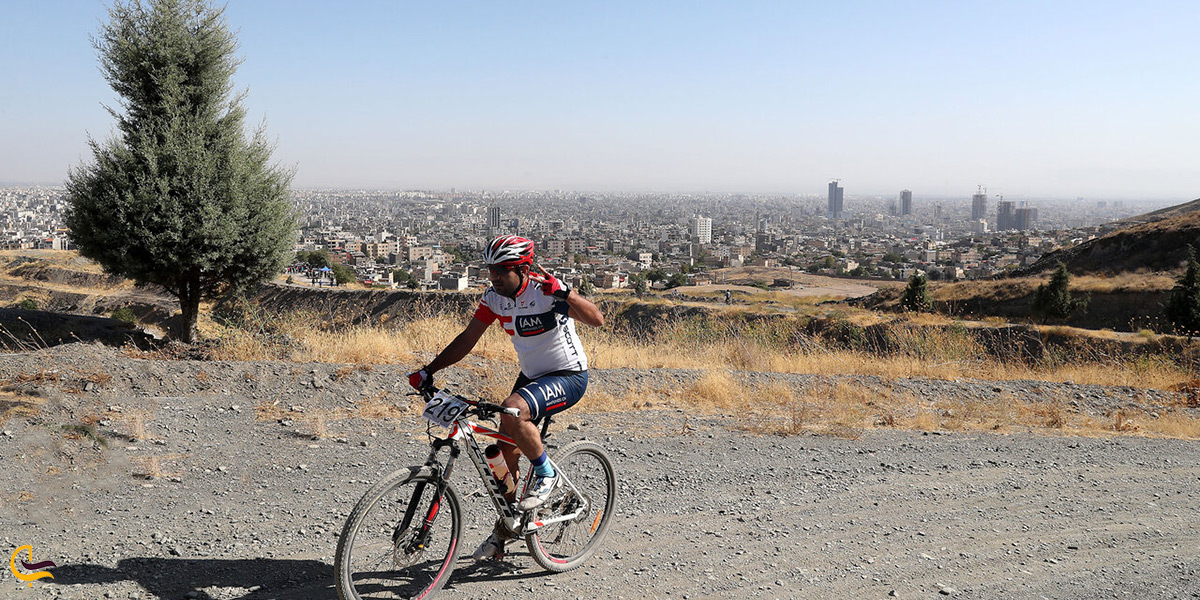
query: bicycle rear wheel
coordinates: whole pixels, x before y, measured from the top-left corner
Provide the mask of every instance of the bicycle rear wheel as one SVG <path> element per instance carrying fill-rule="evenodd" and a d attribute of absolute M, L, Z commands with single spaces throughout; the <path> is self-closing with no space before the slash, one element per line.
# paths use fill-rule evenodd
<path fill-rule="evenodd" d="M 595 552 L 606 535 L 616 501 L 616 482 L 611 462 L 602 448 L 594 442 L 583 440 L 568 444 L 552 458 L 554 466 L 569 478 L 569 485 L 564 485 L 561 495 L 550 497 L 545 506 L 530 516 L 530 520 L 548 522 L 558 517 L 575 514 L 571 519 L 545 525 L 526 536 L 526 543 L 531 555 L 540 566 L 554 572 L 562 572 L 578 567 Z"/>
<path fill-rule="evenodd" d="M 370 489 L 357 504 L 349 516 L 339 539 L 335 561 L 335 568 L 339 598 L 345 600 L 388 598 L 420 599 L 430 597 L 445 584 L 457 561 L 462 521 L 459 499 L 454 489 L 448 485 L 441 499 L 437 498 L 439 479 L 427 467 L 410 467 L 389 475 Z M 435 518 L 428 530 L 423 526 L 430 513 Z"/>

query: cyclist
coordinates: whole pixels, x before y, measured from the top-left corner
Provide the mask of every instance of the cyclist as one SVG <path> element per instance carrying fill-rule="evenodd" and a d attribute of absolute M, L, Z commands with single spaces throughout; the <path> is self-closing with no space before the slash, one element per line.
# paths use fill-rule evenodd
<path fill-rule="evenodd" d="M 526 238 L 509 235 L 493 239 L 484 250 L 484 258 L 491 286 L 485 291 L 477 309 L 465 328 L 430 363 L 408 376 L 410 385 L 417 389 L 431 384 L 434 373 L 454 364 L 469 354 L 488 327 L 497 320 L 510 336 L 520 363 L 520 373 L 503 406 L 518 409 L 521 416 L 502 415 L 499 430 L 514 439 L 520 452 L 530 459 L 534 473 L 526 495 L 516 507 L 525 512 L 538 507 L 554 492 L 560 481 L 552 463 L 548 460 L 535 421 L 570 408 L 583 397 L 588 381 L 586 354 L 575 332 L 575 320 L 597 327 L 604 325 L 603 315 L 595 305 L 540 268 L 533 272 L 534 243 Z M 504 539 L 494 531 L 473 555 L 476 560 L 503 557 Z M 515 480 L 519 480 L 517 451 L 510 446 L 501 444 L 504 458 Z M 507 501 L 515 501 L 515 491 Z"/>

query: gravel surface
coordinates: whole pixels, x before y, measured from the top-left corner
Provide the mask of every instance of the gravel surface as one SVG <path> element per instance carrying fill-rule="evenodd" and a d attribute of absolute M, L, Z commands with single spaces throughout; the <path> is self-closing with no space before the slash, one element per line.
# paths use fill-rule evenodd
<path fill-rule="evenodd" d="M 633 412 L 567 414 L 557 427 L 554 446 L 585 437 L 600 442 L 613 457 L 619 481 L 618 511 L 603 549 L 581 569 L 556 576 L 540 570 L 518 543 L 503 564 L 461 561 L 442 597 L 468 598 L 894 598 L 1200 598 L 1200 447 L 1196 442 L 1135 437 L 1077 438 L 1025 433 L 997 434 L 866 430 L 856 440 L 808 434 L 789 437 L 751 435 L 736 429 L 734 417 L 657 406 Z M 8 574 L 0 582 L 0 597 L 227 599 L 332 599 L 332 555 L 342 523 L 361 493 L 390 470 L 424 460 L 427 438 L 401 383 L 404 366 L 377 366 L 367 370 L 328 364 L 200 362 L 133 359 L 107 347 L 75 344 L 29 354 L 0 356 L 0 461 L 0 534 L 8 552 L 31 543 L 35 561 L 52 560 L 54 578 L 35 581 L 31 590 Z M 1079 410 L 1099 414 L 1128 405 L 1151 409 L 1171 400 L 1169 392 L 1040 382 L 883 380 L 861 377 L 858 382 L 911 392 L 934 402 L 1009 393 L 1050 400 L 1070 397 Z M 687 387 L 699 372 L 617 369 L 593 372 L 593 385 L 615 394 L 650 382 Z M 472 468 L 455 474 L 469 517 L 464 556 L 487 535 L 493 516 Z M 448 378 L 468 393 L 482 385 L 492 366 L 474 361 Z M 813 377 L 742 373 L 743 377 L 810 383 Z"/>

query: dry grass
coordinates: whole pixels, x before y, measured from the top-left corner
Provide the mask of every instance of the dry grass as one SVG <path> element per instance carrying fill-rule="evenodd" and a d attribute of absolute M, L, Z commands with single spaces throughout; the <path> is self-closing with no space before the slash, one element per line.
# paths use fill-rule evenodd
<path fill-rule="evenodd" d="M 711 409 L 726 411 L 745 406 L 749 403 L 748 391 L 738 383 L 725 371 L 709 370 L 699 380 L 684 390 L 683 394 L 696 406 Z"/>
<path fill-rule="evenodd" d="M 365 419 L 383 419 L 388 418 L 399 419 L 410 415 L 412 411 L 400 408 L 399 404 L 391 399 L 388 394 L 381 393 L 374 396 L 357 401 L 355 416 Z"/>
<path fill-rule="evenodd" d="M 272 321 L 257 329 L 235 328 L 209 324 L 209 336 L 217 341 L 211 355 L 214 360 L 246 361 L 283 360 L 302 362 L 325 362 L 361 365 L 372 364 L 407 364 L 426 360 L 462 331 L 466 321 L 444 316 L 425 318 L 398 326 L 370 325 L 340 325 L 325 323 L 305 313 L 267 317 Z M 515 359 L 515 354 L 506 336 L 497 328 L 490 328 L 477 346 L 475 352 L 487 358 Z"/>
<path fill-rule="evenodd" d="M 1021 298 L 1033 293 L 1038 284 L 1044 283 L 1043 279 L 1033 278 L 1011 279 L 999 280 L 976 280 L 945 283 L 941 283 L 930 286 L 930 293 L 933 300 L 939 302 L 948 302 L 983 299 L 995 302 L 1001 302 Z"/>
<path fill-rule="evenodd" d="M 1010 394 L 988 400 L 954 399 L 934 402 L 908 394 L 895 394 L 889 389 L 844 380 L 802 389 L 780 382 L 772 382 L 757 386 L 747 385 L 727 372 L 712 370 L 677 395 L 661 390 L 634 389 L 616 396 L 602 391 L 590 393 L 584 402 L 592 405 L 590 410 L 634 410 L 656 405 L 682 405 L 701 413 L 734 414 L 736 429 L 760 434 L 789 436 L 805 433 L 853 438 L 870 429 L 891 428 L 921 431 L 980 431 L 1002 433 L 1017 431 L 1034 431 L 1057 435 L 1105 436 L 1131 434 L 1143 436 L 1200 439 L 1200 419 L 1173 410 L 1161 415 L 1142 411 L 1119 410 L 1104 418 L 1093 418 L 1071 411 L 1065 401 L 1028 402 Z"/>
<path fill-rule="evenodd" d="M 732 312 L 733 318 L 701 321 L 678 321 L 649 332 L 578 328 L 593 368 L 626 368 L 737 369 L 770 372 L 833 375 L 849 373 L 887 377 L 917 376 L 944 379 L 970 378 L 1000 380 L 1026 379 L 1169 389 L 1196 376 L 1166 360 L 1112 356 L 1038 363 L 1002 361 L 990 357 L 977 340 L 963 329 L 948 326 L 944 316 L 908 315 L 889 328 L 888 350 L 848 347 L 802 333 L 790 320 L 753 321 L 752 316 Z M 463 329 L 460 320 L 439 315 L 396 326 L 354 326 L 325 330 L 320 324 L 298 316 L 280 316 L 275 333 L 267 338 L 241 329 L 226 328 L 218 339 L 211 358 L 222 360 L 270 360 L 313 361 L 359 365 L 390 363 L 413 365 L 425 362 Z M 517 361 L 511 343 L 498 327 L 489 328 L 474 352 L 485 358 L 510 363 Z M 853 339 L 855 328 L 880 321 L 877 314 L 856 310 L 839 316 Z M 488 398 L 501 399 L 508 395 L 509 378 L 489 378 Z M 1091 333 L 1080 330 L 1059 330 L 1061 334 L 1083 338 Z M 354 367 L 342 367 L 333 374 L 337 378 L 348 376 Z M 271 344 L 270 339 L 287 339 L 287 344 Z M 31 378 L 50 377 L 54 374 L 29 374 Z"/>
<path fill-rule="evenodd" d="M 122 425 L 119 433 L 127 437 L 130 442 L 139 441 L 143 441 L 151 439 L 146 429 L 146 425 L 153 417 L 153 412 L 148 410 L 123 410 L 110 416 L 111 420 Z"/>
<path fill-rule="evenodd" d="M 40 407 L 46 399 L 34 396 L 18 395 L 10 391 L 0 389 L 0 425 L 14 417 L 23 419 L 36 416 L 40 411 Z"/>
<path fill-rule="evenodd" d="M 341 408 L 329 409 L 311 409 L 299 405 L 283 406 L 277 401 L 260 403 L 255 409 L 255 421 L 278 421 L 295 426 L 295 434 L 316 440 L 330 437 L 329 427 L 332 423 L 346 420 L 355 416 L 362 416 L 366 418 L 384 418 L 393 416 L 383 401 L 384 396 L 381 395 L 375 399 L 367 399 L 358 403 L 358 411 L 366 410 L 366 414 L 357 415 L 349 410 Z"/>
<path fill-rule="evenodd" d="M 1124 273 L 1112 276 L 1090 275 L 1073 276 L 1071 280 L 1071 292 L 1078 291 L 1082 293 L 1112 293 L 1116 292 L 1137 293 L 1160 292 L 1171 290 L 1175 284 L 1175 278 L 1169 274 L 1159 273 L 1148 274 L 1132 273 Z M 1049 276 L 1044 279 L 1049 282 Z"/>
<path fill-rule="evenodd" d="M 341 381 L 348 377 L 355 372 L 369 372 L 373 370 L 373 367 L 369 364 L 360 364 L 353 366 L 346 366 L 340 367 L 334 371 L 333 376 L 336 381 Z"/>
<path fill-rule="evenodd" d="M 590 386 L 587 393 L 574 410 L 589 412 L 624 412 L 647 409 L 674 406 L 678 406 L 676 399 L 686 397 L 683 393 L 676 391 L 655 389 L 647 387 L 630 388 L 618 393 L 613 393 L 599 386 Z"/>
<path fill-rule="evenodd" d="M 978 280 L 936 284 L 931 287 L 931 296 L 935 301 L 948 302 L 983 298 L 998 301 L 1014 300 L 1032 294 L 1038 285 L 1048 283 L 1052 273 L 1039 276 L 993 280 Z M 1114 276 L 1088 275 L 1072 276 L 1070 289 L 1072 293 L 1143 293 L 1168 291 L 1175 285 L 1175 279 L 1169 274 L 1157 273 L 1151 274 L 1124 273 Z"/>
<path fill-rule="evenodd" d="M 135 470 L 131 473 L 135 477 L 150 480 L 166 478 L 181 478 L 180 471 L 169 470 L 165 467 L 186 457 L 181 454 L 165 454 L 163 455 L 139 456 L 132 459 L 135 465 Z"/>
<path fill-rule="evenodd" d="M 592 365 L 599 368 L 672 368 L 695 369 L 732 368 L 769 372 L 837 375 L 850 373 L 891 378 L 916 376 L 943 379 L 969 378 L 991 380 L 1027 379 L 1107 385 L 1131 385 L 1144 388 L 1169 389 L 1192 377 L 1187 371 L 1167 361 L 1157 361 L 1133 358 L 1108 357 L 1102 362 L 1075 361 L 1053 364 L 1036 364 L 990 359 L 976 340 L 962 333 L 935 328 L 896 328 L 892 334 L 893 353 L 883 356 L 874 351 L 837 348 L 818 339 L 798 337 L 789 347 L 736 334 L 695 342 L 696 336 L 664 334 L 661 339 L 636 342 L 609 332 L 585 332 L 584 342 Z"/>
<path fill-rule="evenodd" d="M 15 375 L 3 383 L 10 384 L 40 384 L 52 382 L 57 382 L 61 380 L 61 374 L 56 370 L 44 369 L 35 373 L 22 372 Z"/>
<path fill-rule="evenodd" d="M 875 422 L 894 422 L 894 415 L 890 413 L 873 414 L 879 398 L 878 390 L 841 382 L 798 391 L 786 384 L 774 382 L 753 389 L 750 395 L 756 401 L 747 404 L 739 415 L 738 429 L 758 433 L 780 435 L 796 435 L 805 431 L 855 440 L 865 428 L 870 427 L 873 415 Z"/>
<path fill-rule="evenodd" d="M 1188 407 L 1200 407 L 1200 379 L 1193 379 L 1178 384 L 1173 387 L 1171 391 L 1178 391 L 1183 397 L 1184 405 Z"/>
<path fill-rule="evenodd" d="M 105 387 L 112 383 L 113 378 L 111 374 L 104 372 L 94 372 L 83 377 L 83 380 L 101 387 Z"/>
<path fill-rule="evenodd" d="M 1195 437 L 1200 430 L 1196 421 L 1181 413 L 1164 416 L 1118 414 L 1106 419 L 1089 419 L 1069 410 L 1063 401 L 1032 403 L 1011 397 L 984 401 L 952 400 L 937 402 L 844 382 L 811 389 L 793 389 L 783 383 L 746 388 L 734 370 L 835 376 L 849 374 L 872 375 L 887 379 L 910 378 L 1006 380 L 1021 379 L 1180 390 L 1183 405 L 1200 405 L 1200 387 L 1196 375 L 1164 356 L 1113 356 L 1087 350 L 1032 360 L 1002 360 L 992 357 L 969 330 L 942 316 L 912 315 L 886 322 L 884 337 L 865 338 L 863 326 L 882 322 L 879 314 L 840 308 L 829 314 L 836 339 L 807 333 L 799 319 L 768 318 L 736 306 L 719 318 L 678 320 L 643 331 L 579 328 L 591 365 L 597 368 L 675 368 L 703 370 L 703 376 L 685 390 L 636 389 L 612 392 L 593 386 L 583 401 L 584 410 L 639 410 L 649 407 L 682 406 L 741 416 L 738 426 L 750 431 L 786 435 L 809 431 L 852 438 L 864 429 L 890 427 L 920 430 L 946 429 L 1003 432 L 1022 429 L 1089 435 L 1129 434 Z M 244 329 L 222 328 L 216 358 L 251 360 L 267 358 L 345 363 L 332 374 L 339 381 L 374 363 L 421 364 L 463 330 L 461 319 L 437 315 L 402 324 L 334 327 L 305 315 L 284 315 L 253 335 Z M 332 423 L 351 417 L 400 419 L 415 410 L 412 403 L 381 396 L 360 401 L 354 411 L 284 411 L 277 402 L 260 406 L 255 412 L 260 419 L 290 419 L 314 437 L 326 437 Z M 517 359 L 507 336 L 493 326 L 475 350 L 486 359 L 512 365 Z M 475 370 L 485 383 L 480 396 L 498 402 L 509 395 L 512 378 L 464 361 L 459 367 Z M 1093 332 L 1057 329 L 1058 334 L 1085 341 Z"/>

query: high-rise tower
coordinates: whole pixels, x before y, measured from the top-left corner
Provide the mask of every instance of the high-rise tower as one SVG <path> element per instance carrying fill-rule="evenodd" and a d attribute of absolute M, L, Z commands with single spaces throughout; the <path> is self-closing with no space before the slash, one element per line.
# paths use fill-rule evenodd
<path fill-rule="evenodd" d="M 697 216 L 692 219 L 691 227 L 693 235 L 697 243 L 704 244 L 710 244 L 712 239 L 712 219 L 701 216 Z"/>
<path fill-rule="evenodd" d="M 844 190 L 839 184 L 840 180 L 835 179 L 829 183 L 828 190 L 828 203 L 827 214 L 830 219 L 839 219 L 843 218 L 844 208 Z"/>
<path fill-rule="evenodd" d="M 987 208 L 986 190 L 982 185 L 978 186 L 978 191 L 972 198 L 972 213 L 971 220 L 975 221 L 986 218 Z"/>
<path fill-rule="evenodd" d="M 488 208 L 487 226 L 491 235 L 495 235 L 499 232 L 500 226 L 500 207 L 493 205 Z"/>
<path fill-rule="evenodd" d="M 902 190 L 900 193 L 900 215 L 903 216 L 912 214 L 912 192 L 909 190 Z"/>
<path fill-rule="evenodd" d="M 997 220 L 996 231 L 1002 231 L 1015 229 L 1017 225 L 1015 217 L 1015 202 L 1011 201 L 1007 201 L 1000 199 L 997 203 Z"/>

